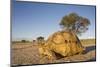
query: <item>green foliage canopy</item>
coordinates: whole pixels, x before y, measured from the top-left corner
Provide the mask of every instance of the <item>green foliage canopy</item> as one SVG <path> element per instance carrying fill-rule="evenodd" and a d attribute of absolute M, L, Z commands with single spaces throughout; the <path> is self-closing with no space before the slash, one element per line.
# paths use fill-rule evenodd
<path fill-rule="evenodd" d="M 88 31 L 88 27 L 90 24 L 90 22 L 88 18 L 80 16 L 76 13 L 71 13 L 69 14 L 64 16 L 61 21 L 60 24 L 60 25 L 62 28 L 62 29 L 66 30 L 73 31 L 78 34 L 85 32 L 87 29 Z"/>

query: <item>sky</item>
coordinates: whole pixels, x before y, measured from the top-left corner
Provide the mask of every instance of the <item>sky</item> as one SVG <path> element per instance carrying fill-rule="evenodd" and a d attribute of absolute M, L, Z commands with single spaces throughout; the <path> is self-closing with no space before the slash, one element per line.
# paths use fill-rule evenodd
<path fill-rule="evenodd" d="M 68 15 L 70 13 L 74 12 L 81 16 L 85 17 L 89 19 L 91 23 L 89 27 L 89 30 L 84 33 L 80 36 L 78 36 L 80 39 L 95 38 L 95 23 L 96 25 L 95 18 L 95 6 L 89 6 L 83 5 L 85 6 L 79 5 L 65 4 L 61 4 L 47 3 L 31 2 L 19 2 L 14 1 L 12 5 L 12 40 L 19 40 L 23 39 L 30 40 L 35 39 L 40 36 L 46 37 L 44 38 L 46 39 L 52 34 L 57 31 L 61 30 L 61 28 L 59 24 L 63 16 Z"/>

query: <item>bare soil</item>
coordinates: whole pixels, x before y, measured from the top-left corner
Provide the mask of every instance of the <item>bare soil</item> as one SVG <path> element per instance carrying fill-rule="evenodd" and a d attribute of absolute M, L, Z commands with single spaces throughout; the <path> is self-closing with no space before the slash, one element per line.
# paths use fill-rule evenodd
<path fill-rule="evenodd" d="M 37 64 L 41 64 L 54 63 L 58 63 L 67 62 L 65 63 L 69 62 L 73 62 L 88 61 L 95 61 L 96 59 L 96 47 L 95 42 L 91 44 L 88 44 L 88 43 L 82 46 L 86 47 L 86 48 L 83 54 L 78 54 L 68 57 L 66 57 L 52 61 L 52 62 L 49 60 L 45 58 L 44 57 L 43 63 L 40 63 L 40 59 L 38 51 L 38 46 L 39 45 L 35 44 L 29 42 L 27 43 L 13 43 L 11 46 L 11 61 L 12 65 L 26 65 Z"/>

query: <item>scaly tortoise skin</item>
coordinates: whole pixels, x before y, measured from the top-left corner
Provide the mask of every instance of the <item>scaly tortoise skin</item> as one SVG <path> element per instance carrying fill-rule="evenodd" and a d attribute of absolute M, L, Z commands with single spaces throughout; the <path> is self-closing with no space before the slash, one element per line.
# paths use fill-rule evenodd
<path fill-rule="evenodd" d="M 82 53 L 84 49 L 82 45 L 81 46 L 81 42 L 80 44 L 78 40 L 77 41 L 77 37 L 73 32 L 63 31 L 59 31 L 55 33 L 49 37 L 47 41 L 46 41 L 44 45 L 39 46 L 39 52 L 41 57 L 47 56 L 49 58 L 47 59 L 54 60 L 56 58 L 55 53 L 57 53 L 64 57 L 73 55 Z"/>

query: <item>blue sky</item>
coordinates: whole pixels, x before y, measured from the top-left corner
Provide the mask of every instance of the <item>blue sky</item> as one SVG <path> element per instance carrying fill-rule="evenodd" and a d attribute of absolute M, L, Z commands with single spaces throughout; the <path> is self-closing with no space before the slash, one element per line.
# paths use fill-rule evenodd
<path fill-rule="evenodd" d="M 40 3 L 32 2 L 33 3 L 27 2 L 13 2 L 12 11 L 12 39 L 14 40 L 27 39 L 32 40 L 30 39 L 35 39 L 39 36 L 42 36 L 46 38 L 47 39 L 49 35 L 50 35 L 55 32 L 61 30 L 61 28 L 59 24 L 60 20 L 61 22 L 62 17 L 72 12 L 75 12 L 81 16 L 88 18 L 90 20 L 91 24 L 89 27 L 89 30 L 85 33 L 81 34 L 83 35 L 78 37 L 82 39 L 85 38 L 95 38 L 95 22 L 96 24 L 95 19 L 95 6 L 83 6 L 77 5 L 61 4 Z"/>

